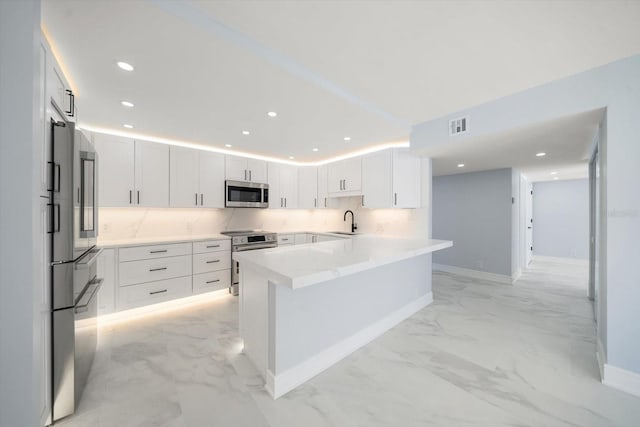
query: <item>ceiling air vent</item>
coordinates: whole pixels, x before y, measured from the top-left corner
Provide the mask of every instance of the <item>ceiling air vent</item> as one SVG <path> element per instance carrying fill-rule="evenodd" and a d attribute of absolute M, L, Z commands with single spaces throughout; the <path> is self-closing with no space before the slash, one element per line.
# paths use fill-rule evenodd
<path fill-rule="evenodd" d="M 466 116 L 464 117 L 458 118 L 450 120 L 449 125 L 449 136 L 459 135 L 468 132 L 468 117 Z"/>

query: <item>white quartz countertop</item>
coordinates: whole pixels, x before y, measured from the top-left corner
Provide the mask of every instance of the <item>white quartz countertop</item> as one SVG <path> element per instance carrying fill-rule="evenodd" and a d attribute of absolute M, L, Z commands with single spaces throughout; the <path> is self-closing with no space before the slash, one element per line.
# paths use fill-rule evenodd
<path fill-rule="evenodd" d="M 297 289 L 358 272 L 447 248 L 453 245 L 452 241 L 428 239 L 409 239 L 363 235 L 359 235 L 349 239 L 291 246 L 283 246 L 277 248 L 233 253 L 233 259 L 245 265 L 249 264 L 254 269 L 264 275 L 271 281 Z"/>
<path fill-rule="evenodd" d="M 211 234 L 209 235 L 185 236 L 167 236 L 159 237 L 155 236 L 147 237 L 137 237 L 113 240 L 108 240 L 98 239 L 97 245 L 102 248 L 135 246 L 146 245 L 193 242 L 212 240 L 230 240 L 229 236 L 218 234 Z"/>

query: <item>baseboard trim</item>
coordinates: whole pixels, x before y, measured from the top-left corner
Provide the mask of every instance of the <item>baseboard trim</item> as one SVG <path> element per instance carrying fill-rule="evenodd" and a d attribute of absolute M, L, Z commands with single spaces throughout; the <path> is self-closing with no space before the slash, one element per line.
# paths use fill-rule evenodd
<path fill-rule="evenodd" d="M 602 383 L 610 387 L 615 388 L 630 394 L 640 397 L 640 374 L 634 372 L 610 365 L 605 363 L 603 366 L 603 376 Z"/>
<path fill-rule="evenodd" d="M 560 257 L 547 256 L 539 255 L 534 255 L 532 259 L 534 260 L 552 262 L 557 262 L 561 263 L 570 264 L 581 265 L 588 264 L 589 260 L 580 258 Z"/>
<path fill-rule="evenodd" d="M 433 293 L 429 292 L 420 298 L 408 304 L 362 330 L 330 347 L 318 354 L 295 366 L 275 376 L 270 370 L 267 371 L 265 389 L 275 400 L 322 372 L 352 353 L 370 342 L 401 322 L 433 302 Z"/>
<path fill-rule="evenodd" d="M 437 270 L 459 275 L 483 280 L 487 280 L 501 283 L 506 284 L 512 284 L 514 280 L 511 276 L 475 270 L 459 267 L 433 263 L 432 266 L 433 270 Z"/>
<path fill-rule="evenodd" d="M 606 357 L 602 343 L 599 337 L 597 338 L 596 347 L 596 357 L 600 373 L 600 377 L 602 382 L 604 382 L 604 367 L 606 363 Z"/>

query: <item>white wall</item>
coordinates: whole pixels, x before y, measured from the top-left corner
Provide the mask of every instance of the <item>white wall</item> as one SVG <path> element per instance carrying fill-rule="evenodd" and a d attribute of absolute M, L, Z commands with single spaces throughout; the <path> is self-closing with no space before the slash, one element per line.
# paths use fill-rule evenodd
<path fill-rule="evenodd" d="M 544 85 L 414 126 L 411 137 L 412 151 L 420 151 L 431 146 L 445 144 L 448 140 L 448 120 L 467 114 L 470 118 L 468 138 L 510 130 L 518 127 L 599 108 L 607 107 L 607 125 L 606 138 L 601 141 L 601 165 L 604 209 L 606 214 L 601 237 L 602 259 L 601 270 L 606 280 L 601 280 L 600 293 L 606 292 L 605 321 L 598 324 L 598 337 L 606 352 L 606 363 L 635 373 L 640 373 L 640 315 L 636 305 L 640 298 L 640 270 L 636 265 L 640 255 L 640 202 L 637 187 L 640 177 L 638 162 L 640 158 L 640 122 L 638 116 L 640 109 L 640 56 L 634 56 Z M 606 332 L 601 330 L 601 324 L 606 324 Z"/>
<path fill-rule="evenodd" d="M 555 181 L 533 183 L 533 238 L 534 254 L 546 256 L 585 259 L 589 259 L 589 187 L 587 179 Z"/>
<path fill-rule="evenodd" d="M 39 61 L 40 27 L 40 1 L 0 1 L 0 180 L 0 426 L 37 426 L 38 420 L 35 389 L 33 373 L 34 353 L 34 337 L 39 336 L 35 319 L 35 287 L 34 278 L 39 267 L 35 265 L 37 218 L 39 210 L 39 182 L 36 178 L 34 163 L 36 155 L 36 144 L 40 136 L 38 119 L 39 105 L 37 89 L 40 80 Z"/>
<path fill-rule="evenodd" d="M 434 253 L 433 259 L 434 263 L 503 275 L 511 277 L 513 271 L 512 258 L 512 169 L 500 169 L 496 170 L 433 177 L 433 238 L 454 241 L 453 247 Z"/>

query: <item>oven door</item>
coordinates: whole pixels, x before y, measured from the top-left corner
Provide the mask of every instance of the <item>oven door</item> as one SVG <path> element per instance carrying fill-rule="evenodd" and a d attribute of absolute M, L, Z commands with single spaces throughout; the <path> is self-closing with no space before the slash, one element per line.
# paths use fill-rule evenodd
<path fill-rule="evenodd" d="M 268 200 L 265 200 L 268 193 L 268 184 L 255 183 L 239 181 L 225 181 L 225 190 L 226 198 L 225 207 L 268 208 Z"/>

